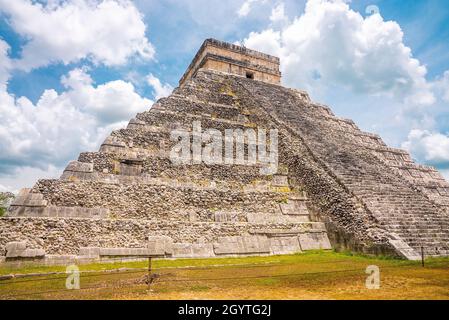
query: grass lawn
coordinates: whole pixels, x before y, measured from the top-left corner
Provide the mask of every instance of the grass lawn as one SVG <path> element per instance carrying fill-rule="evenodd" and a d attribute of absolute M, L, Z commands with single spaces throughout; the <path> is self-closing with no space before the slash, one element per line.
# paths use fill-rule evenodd
<path fill-rule="evenodd" d="M 107 264 L 80 265 L 81 274 L 81 290 L 69 290 L 65 289 L 66 275 L 57 274 L 0 281 L 0 299 L 449 299 L 449 258 L 427 259 L 424 269 L 420 263 L 401 260 L 376 258 L 328 251 L 316 251 L 302 254 L 279 256 L 232 258 L 159 260 L 153 261 L 153 272 L 159 275 L 150 292 L 145 283 L 147 262 L 135 262 Z M 64 272 L 66 267 L 28 267 L 19 269 L 0 268 L 0 275 L 34 273 Z M 368 276 L 365 271 L 368 265 L 377 265 L 380 269 L 380 290 L 366 289 L 365 282 Z M 116 268 L 120 271 L 110 272 Z"/>

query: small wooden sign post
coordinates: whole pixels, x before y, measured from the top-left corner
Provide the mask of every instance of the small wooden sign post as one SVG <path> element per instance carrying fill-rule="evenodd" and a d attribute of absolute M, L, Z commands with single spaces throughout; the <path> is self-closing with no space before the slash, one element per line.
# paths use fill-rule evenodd
<path fill-rule="evenodd" d="M 152 257 L 150 257 L 152 256 L 148 257 L 148 291 L 152 290 L 151 289 L 151 284 L 153 280 L 152 275 Z"/>
<path fill-rule="evenodd" d="M 422 267 L 425 267 L 425 259 L 424 252 L 424 248 L 422 245 L 421 250 L 421 255 L 422 263 Z"/>

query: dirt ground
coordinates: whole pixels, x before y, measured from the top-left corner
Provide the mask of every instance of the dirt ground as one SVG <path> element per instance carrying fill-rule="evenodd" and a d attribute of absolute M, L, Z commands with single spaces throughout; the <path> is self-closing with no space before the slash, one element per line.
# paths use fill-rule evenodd
<path fill-rule="evenodd" d="M 367 257 L 327 251 L 320 251 L 297 255 L 241 258 L 158 260 L 153 262 L 152 274 L 156 277 L 149 290 L 147 283 L 147 261 L 111 264 L 97 264 L 80 266 L 80 290 L 70 290 L 66 289 L 66 280 L 65 267 L 48 267 L 44 268 L 28 267 L 17 269 L 0 268 L 0 275 L 17 274 L 46 273 L 42 276 L 21 277 L 0 281 L 0 299 L 149 299 L 153 300 L 182 299 L 287 299 L 298 300 L 333 299 L 449 299 L 449 258 L 429 259 L 424 267 L 418 262 Z M 367 266 L 378 266 L 380 273 L 379 289 L 367 289 L 366 282 L 369 276 L 366 272 Z"/>

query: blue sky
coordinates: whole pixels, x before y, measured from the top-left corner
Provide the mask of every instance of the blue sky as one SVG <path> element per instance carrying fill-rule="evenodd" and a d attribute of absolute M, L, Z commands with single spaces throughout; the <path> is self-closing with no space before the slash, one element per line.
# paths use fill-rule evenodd
<path fill-rule="evenodd" d="M 190 1 L 168 0 L 163 1 L 143 0 L 54 0 L 50 1 L 0 0 L 0 191 L 32 186 L 37 178 L 58 176 L 67 163 L 82 151 L 95 150 L 110 131 L 123 126 L 136 113 L 148 109 L 155 100 L 171 92 L 204 39 L 211 37 L 231 42 L 243 43 L 249 47 L 280 56 L 284 75 L 284 85 L 307 90 L 315 101 L 329 105 L 337 115 L 353 119 L 363 130 L 380 134 L 389 145 L 408 149 L 419 162 L 436 166 L 447 176 L 449 172 L 449 119 L 447 108 L 449 100 L 449 69 L 449 7 L 446 0 L 418 0 L 410 1 L 388 0 L 273 0 L 194 0 Z"/>

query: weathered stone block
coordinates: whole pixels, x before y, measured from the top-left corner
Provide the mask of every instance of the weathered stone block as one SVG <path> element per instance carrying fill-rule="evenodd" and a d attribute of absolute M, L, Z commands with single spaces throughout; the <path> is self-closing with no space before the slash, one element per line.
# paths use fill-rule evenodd
<path fill-rule="evenodd" d="M 7 252 L 14 252 L 12 251 L 18 252 L 26 250 L 27 246 L 27 243 L 25 242 L 10 242 L 6 244 L 5 248 Z"/>
<path fill-rule="evenodd" d="M 298 235 L 298 238 L 300 243 L 301 249 L 305 251 L 310 250 L 325 250 L 332 249 L 332 247 L 328 238 L 327 234 L 324 232 L 312 232 L 308 233 L 303 233 Z"/>
<path fill-rule="evenodd" d="M 273 186 L 278 187 L 288 187 L 289 185 L 288 181 L 288 177 L 286 176 L 278 175 L 274 175 L 273 177 L 272 184 Z"/>
<path fill-rule="evenodd" d="M 27 258 L 44 257 L 45 255 L 45 250 L 41 249 L 26 249 L 19 257 Z"/>
<path fill-rule="evenodd" d="M 79 255 L 82 256 L 93 256 L 91 257 L 99 256 L 100 254 L 100 248 L 96 247 L 83 247 L 79 249 Z"/>
<path fill-rule="evenodd" d="M 44 257 L 45 255 L 45 250 L 41 249 L 27 249 L 27 245 L 26 242 L 11 242 L 7 244 L 6 243 L 5 249 L 6 247 L 6 258 L 29 258 Z"/>
<path fill-rule="evenodd" d="M 148 245 L 147 247 L 152 254 L 155 255 L 169 255 L 173 254 L 173 239 L 167 236 L 149 236 L 148 239 Z"/>
<path fill-rule="evenodd" d="M 214 251 L 216 255 L 225 254 L 245 254 L 270 253 L 270 243 L 267 237 L 263 236 L 233 236 L 229 237 L 219 237 L 217 243 L 214 243 Z"/>
<path fill-rule="evenodd" d="M 65 169 L 64 171 L 73 172 L 93 173 L 93 163 L 87 163 L 76 161 L 71 161 Z"/>
<path fill-rule="evenodd" d="M 300 252 L 302 251 L 300 246 L 299 241 L 297 236 L 291 236 L 289 237 L 274 237 L 269 239 L 270 241 L 270 246 L 272 255 L 273 254 L 287 254 Z"/>
<path fill-rule="evenodd" d="M 101 257 L 102 256 L 147 256 L 151 255 L 150 249 L 146 248 L 100 248 L 99 252 Z"/>
<path fill-rule="evenodd" d="M 78 263 L 77 258 L 79 258 L 75 255 L 46 255 L 43 262 L 44 264 L 49 266 L 56 265 L 66 265 Z"/>
<path fill-rule="evenodd" d="M 282 213 L 286 215 L 309 215 L 309 212 L 307 207 L 305 201 L 302 201 L 293 199 L 289 199 L 287 203 L 280 203 L 280 208 Z"/>
<path fill-rule="evenodd" d="M 130 176 L 139 176 L 142 172 L 142 167 L 143 161 L 138 159 L 125 159 L 121 161 L 119 171 L 121 175 Z"/>
<path fill-rule="evenodd" d="M 396 250 L 401 256 L 409 260 L 415 260 L 413 261 L 421 260 L 421 255 L 417 252 L 401 239 L 390 239 L 389 242 Z"/>
<path fill-rule="evenodd" d="M 173 257 L 178 258 L 196 258 L 203 257 L 203 258 L 210 257 L 214 256 L 213 244 L 203 244 L 181 243 L 174 243 L 173 246 Z"/>
<path fill-rule="evenodd" d="M 214 215 L 214 220 L 217 222 L 237 222 L 238 220 L 238 213 L 228 212 L 216 212 Z"/>

